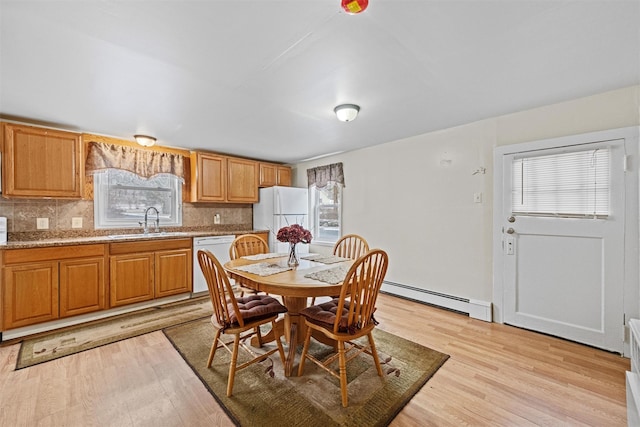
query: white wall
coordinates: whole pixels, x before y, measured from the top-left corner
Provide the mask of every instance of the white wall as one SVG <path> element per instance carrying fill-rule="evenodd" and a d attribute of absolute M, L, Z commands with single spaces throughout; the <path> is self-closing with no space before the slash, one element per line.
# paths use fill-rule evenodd
<path fill-rule="evenodd" d="M 500 145 L 615 128 L 640 125 L 640 86 L 633 86 L 589 97 L 498 117 L 304 163 L 294 165 L 294 186 L 306 186 L 306 168 L 343 161 L 346 186 L 344 190 L 343 233 L 356 233 L 365 237 L 371 246 L 385 249 L 391 257 L 387 280 L 453 296 L 492 302 L 492 210 L 493 148 Z M 483 193 L 482 204 L 474 203 L 474 193 Z M 486 174 L 472 174 L 480 167 L 486 167 Z M 312 246 L 311 251 L 327 250 Z"/>

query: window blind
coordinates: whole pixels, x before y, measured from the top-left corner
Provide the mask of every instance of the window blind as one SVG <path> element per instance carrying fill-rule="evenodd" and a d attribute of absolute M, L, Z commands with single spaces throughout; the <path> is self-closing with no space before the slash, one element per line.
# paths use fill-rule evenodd
<path fill-rule="evenodd" d="M 512 164 L 512 209 L 514 214 L 533 215 L 547 215 L 576 217 L 589 216 L 603 217 L 609 215 L 609 188 L 610 149 L 606 148 L 594 149 L 557 154 L 515 158 Z"/>

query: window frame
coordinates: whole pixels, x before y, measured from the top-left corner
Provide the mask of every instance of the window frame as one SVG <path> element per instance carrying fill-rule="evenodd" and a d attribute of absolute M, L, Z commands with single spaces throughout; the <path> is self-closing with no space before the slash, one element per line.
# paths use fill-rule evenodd
<path fill-rule="evenodd" d="M 130 219 L 125 219 L 109 218 L 107 214 L 108 204 L 108 189 L 109 175 L 112 171 L 135 175 L 131 172 L 119 169 L 108 169 L 97 172 L 93 175 L 94 179 L 94 229 L 141 228 L 140 222 L 144 220 L 144 214 L 147 208 L 154 205 L 141 206 L 139 214 L 132 215 Z M 160 215 L 160 227 L 171 227 L 182 226 L 182 181 L 179 177 L 169 174 L 162 174 L 170 177 L 170 187 L 166 190 L 171 192 L 171 197 L 173 201 L 170 215 Z M 156 217 L 154 211 L 152 216 L 149 220 L 149 225 L 153 224 Z M 147 180 L 153 180 L 155 177 L 147 179 L 137 175 L 140 179 Z M 144 187 L 140 187 L 139 190 L 144 192 Z"/>
<path fill-rule="evenodd" d="M 576 218 L 607 218 L 610 213 L 610 179 L 611 155 L 609 147 L 605 146 L 583 146 L 565 147 L 559 150 L 541 150 L 537 152 L 522 153 L 514 157 L 511 165 L 512 175 L 511 179 L 512 185 L 511 210 L 514 215 L 526 216 Z"/>
<path fill-rule="evenodd" d="M 326 246 L 333 246 L 341 238 L 343 227 L 342 221 L 343 217 L 342 213 L 343 199 L 343 195 L 344 189 L 342 185 L 336 182 L 330 181 L 325 188 L 317 188 L 316 185 L 312 185 L 309 189 L 310 221 L 310 228 L 313 235 L 313 244 L 316 244 Z M 325 234 L 320 232 L 320 216 L 319 209 L 327 204 L 319 204 L 319 198 L 322 192 L 329 187 L 336 188 L 338 192 L 337 212 L 337 234 L 334 238 L 326 236 Z"/>

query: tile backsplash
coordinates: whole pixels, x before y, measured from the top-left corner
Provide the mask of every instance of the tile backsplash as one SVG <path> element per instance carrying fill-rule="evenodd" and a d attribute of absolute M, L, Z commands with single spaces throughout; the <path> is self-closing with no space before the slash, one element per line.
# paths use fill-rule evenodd
<path fill-rule="evenodd" d="M 23 199 L 0 199 L 0 216 L 7 217 L 7 231 L 10 233 L 33 232 L 37 231 L 94 230 L 94 208 L 92 200 Z M 209 227 L 213 230 L 233 226 L 239 229 L 252 229 L 252 205 L 236 204 L 205 204 L 183 203 L 183 227 Z M 37 230 L 36 218 L 48 218 L 49 226 L 48 230 Z M 75 216 L 83 219 L 81 229 L 72 228 L 72 220 Z M 214 224 L 214 216 L 217 212 L 220 216 L 220 224 Z"/>

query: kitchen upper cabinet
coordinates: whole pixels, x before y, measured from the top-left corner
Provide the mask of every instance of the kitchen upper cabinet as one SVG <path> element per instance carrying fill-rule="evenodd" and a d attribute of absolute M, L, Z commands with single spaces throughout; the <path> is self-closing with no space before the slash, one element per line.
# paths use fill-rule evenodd
<path fill-rule="evenodd" d="M 291 168 L 289 167 L 270 163 L 260 162 L 259 167 L 260 167 L 259 176 L 259 187 L 282 186 L 291 186 Z"/>
<path fill-rule="evenodd" d="M 3 165 L 2 174 L 3 196 L 8 198 L 13 197 L 35 197 L 82 198 L 82 184 L 84 180 L 81 138 L 80 134 L 36 127 L 3 123 Z"/>
<path fill-rule="evenodd" d="M 110 245 L 110 306 L 114 307 L 192 291 L 192 262 L 191 239 L 171 239 L 169 240 L 150 240 L 146 241 L 114 243 Z"/>
<path fill-rule="evenodd" d="M 192 152 L 190 160 L 191 166 L 191 202 L 226 202 L 226 197 L 227 158 L 223 156 L 208 153 Z"/>
<path fill-rule="evenodd" d="M 3 330 L 25 326 L 65 317 L 106 309 L 106 280 L 104 268 L 105 256 L 105 244 L 57 247 L 5 250 L 2 254 L 2 286 Z"/>
<path fill-rule="evenodd" d="M 227 165 L 228 174 L 227 181 L 227 201 L 239 203 L 254 203 L 258 202 L 258 163 L 255 161 L 236 158 L 227 158 Z"/>
<path fill-rule="evenodd" d="M 277 183 L 277 165 L 268 163 L 261 162 L 259 165 L 259 187 L 266 187 L 275 186 Z"/>
<path fill-rule="evenodd" d="M 290 167 L 282 166 L 278 166 L 277 169 L 277 185 L 282 186 L 291 186 L 292 184 L 292 172 Z"/>
<path fill-rule="evenodd" d="M 219 155 L 211 153 L 197 152 L 192 152 L 190 160 L 191 166 L 191 202 L 220 202 L 243 203 L 254 203 L 258 201 L 258 165 L 256 161 Z"/>

